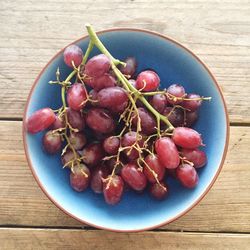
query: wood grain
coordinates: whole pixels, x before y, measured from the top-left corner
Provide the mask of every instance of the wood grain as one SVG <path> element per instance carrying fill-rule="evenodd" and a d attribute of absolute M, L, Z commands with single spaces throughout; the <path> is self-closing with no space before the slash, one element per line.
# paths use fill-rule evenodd
<path fill-rule="evenodd" d="M 31 86 L 39 72 L 49 59 L 61 48 L 65 46 L 70 42 L 86 34 L 83 27 L 86 22 L 92 23 L 97 30 L 115 27 L 132 27 L 150 29 L 172 37 L 179 41 L 195 52 L 209 67 L 216 77 L 226 97 L 231 122 L 238 123 L 250 123 L 250 111 L 249 107 L 250 81 L 249 65 L 250 61 L 250 4 L 249 0 L 195 1 L 184 1 L 118 0 L 88 0 L 84 1 L 76 0 L 72 1 L 64 0 L 57 1 L 51 0 L 40 1 L 32 0 L 20 0 L 14 1 L 6 0 L 1 2 L 0 11 L 0 23 L 1 27 L 0 38 L 0 85 L 1 89 L 0 96 L 0 118 L 18 118 L 22 117 L 23 108 Z"/>
<path fill-rule="evenodd" d="M 0 235 L 1 249 L 4 250 L 18 249 L 23 250 L 38 249 L 65 249 L 69 250 L 86 249 L 90 250 L 99 249 L 107 250 L 114 249 L 124 250 L 131 249 L 157 250 L 180 249 L 200 249 L 218 249 L 245 250 L 249 249 L 250 241 L 250 235 L 228 234 L 185 233 L 165 232 L 150 232 L 129 234 L 127 233 L 116 233 L 101 231 L 71 230 L 58 230 L 30 229 L 4 229 L 0 229 Z"/>
<path fill-rule="evenodd" d="M 231 140 L 228 155 L 222 171 L 214 186 L 200 204 L 186 215 L 178 220 L 164 227 L 164 229 L 182 231 L 242 232 L 250 232 L 250 181 L 250 173 L 249 168 L 250 157 L 249 153 L 250 137 L 250 127 L 231 127 Z M 20 225 L 54 227 L 81 227 L 84 226 L 63 213 L 52 204 L 42 192 L 35 182 L 27 165 L 23 150 L 21 135 L 21 122 L 12 121 L 1 121 L 0 124 L 0 219 L 0 225 Z"/>

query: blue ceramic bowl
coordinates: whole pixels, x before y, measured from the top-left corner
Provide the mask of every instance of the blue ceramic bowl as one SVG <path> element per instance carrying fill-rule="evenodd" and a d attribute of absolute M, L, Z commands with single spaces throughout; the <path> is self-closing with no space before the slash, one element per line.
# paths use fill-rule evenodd
<path fill-rule="evenodd" d="M 117 231 L 138 231 L 152 229 L 168 223 L 180 217 L 192 208 L 201 200 L 211 187 L 220 172 L 228 146 L 229 132 L 228 118 L 224 100 L 217 82 L 206 66 L 190 51 L 175 41 L 159 34 L 143 30 L 129 29 L 114 29 L 97 33 L 99 37 L 114 57 L 122 60 L 128 56 L 135 56 L 138 62 L 138 72 L 147 68 L 152 68 L 158 73 L 161 79 L 161 87 L 164 88 L 173 83 L 181 83 L 185 88 L 187 92 L 194 92 L 204 96 L 212 96 L 212 101 L 203 103 L 200 112 L 200 118 L 194 127 L 203 135 L 203 140 L 206 145 L 205 150 L 208 157 L 208 164 L 198 171 L 200 179 L 198 186 L 194 189 L 190 190 L 184 188 L 175 180 L 171 179 L 167 180 L 170 187 L 169 197 L 163 201 L 157 201 L 151 198 L 146 191 L 142 196 L 131 191 L 125 194 L 121 202 L 115 206 L 110 206 L 105 203 L 102 195 L 96 195 L 90 189 L 82 193 L 74 192 L 69 184 L 69 174 L 68 170 L 63 169 L 60 160 L 60 155 L 50 156 L 43 151 L 41 144 L 42 133 L 30 135 L 23 130 L 23 136 L 26 155 L 33 174 L 41 188 L 52 202 L 66 213 L 83 223 L 99 228 Z M 63 62 L 63 50 L 61 50 L 45 67 L 39 75 L 33 86 L 28 99 L 25 111 L 24 120 L 38 109 L 45 107 L 57 108 L 61 105 L 60 90 L 59 86 L 49 85 L 48 81 L 55 79 L 55 73 L 58 66 L 63 77 L 69 74 L 70 70 Z M 89 40 L 88 37 L 85 37 L 75 42 L 85 51 Z M 99 53 L 95 48 L 90 55 L 92 56 Z"/>

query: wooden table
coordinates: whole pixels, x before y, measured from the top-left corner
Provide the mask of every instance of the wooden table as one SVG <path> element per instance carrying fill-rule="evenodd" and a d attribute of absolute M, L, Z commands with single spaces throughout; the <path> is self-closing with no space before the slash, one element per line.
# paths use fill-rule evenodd
<path fill-rule="evenodd" d="M 250 96 L 250 0 L 195 1 L 107 0 L 46 0 L 42 1 L 30 0 L 2 0 L 0 6 L 0 84 L 1 88 L 0 95 L 0 249 L 117 249 L 234 249 L 250 249 Z M 228 154 L 222 172 L 212 189 L 199 205 L 182 218 L 159 229 L 140 233 L 115 233 L 98 230 L 82 225 L 62 212 L 52 204 L 40 189 L 31 174 L 24 155 L 21 132 L 23 109 L 30 89 L 36 76 L 49 59 L 61 48 L 85 34 L 84 25 L 88 21 L 98 30 L 114 27 L 132 27 L 149 29 L 171 36 L 185 45 L 197 54 L 209 67 L 216 77 L 224 93 L 227 102 L 231 125 L 231 136 Z"/>

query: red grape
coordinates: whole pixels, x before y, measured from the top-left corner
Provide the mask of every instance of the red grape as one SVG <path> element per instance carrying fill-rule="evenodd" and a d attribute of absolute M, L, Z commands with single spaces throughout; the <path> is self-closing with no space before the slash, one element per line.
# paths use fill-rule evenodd
<path fill-rule="evenodd" d="M 83 133 L 79 132 L 71 132 L 69 136 L 69 138 L 71 145 L 75 148 L 73 149 L 79 150 L 83 148 L 87 142 L 86 136 Z"/>
<path fill-rule="evenodd" d="M 111 155 L 114 155 L 118 153 L 118 151 L 120 144 L 120 140 L 119 138 L 114 136 L 109 136 L 111 137 L 106 138 L 103 143 L 103 147 L 106 152 Z"/>
<path fill-rule="evenodd" d="M 87 96 L 87 92 L 84 86 L 80 83 L 74 83 L 67 91 L 67 102 L 70 108 L 74 109 L 72 110 L 80 111 L 86 104 Z"/>
<path fill-rule="evenodd" d="M 141 125 L 142 133 L 149 135 L 155 132 L 156 130 L 156 122 L 154 118 L 145 108 L 139 107 L 138 110 L 139 116 L 141 121 Z M 138 120 L 137 114 L 134 111 L 133 116 L 132 123 L 135 128 L 136 128 Z"/>
<path fill-rule="evenodd" d="M 169 86 L 167 90 L 167 99 L 169 103 L 174 105 L 179 104 L 183 101 L 182 100 L 181 98 L 185 97 L 186 94 L 185 91 L 184 87 L 178 84 L 173 84 Z"/>
<path fill-rule="evenodd" d="M 191 93 L 192 94 L 188 94 L 185 98 L 186 99 L 190 99 L 188 100 L 184 100 L 182 104 L 181 105 L 186 109 L 189 111 L 195 111 L 200 107 L 202 102 L 200 95 L 195 94 Z M 192 100 L 193 99 L 195 100 Z"/>
<path fill-rule="evenodd" d="M 71 186 L 75 191 L 80 192 L 84 191 L 88 186 L 89 185 L 90 177 L 90 172 L 88 168 L 83 164 L 78 165 L 74 166 L 71 173 L 70 174 L 70 182 Z"/>
<path fill-rule="evenodd" d="M 113 205 L 117 204 L 120 200 L 123 193 L 124 187 L 124 183 L 121 177 L 117 175 L 114 175 L 109 183 L 109 181 L 104 182 L 103 188 L 103 192 L 105 200 L 107 204 Z M 108 185 L 109 184 L 111 185 Z"/>
<path fill-rule="evenodd" d="M 83 52 L 81 48 L 79 46 L 75 45 L 69 45 L 64 51 L 63 55 L 64 57 L 64 61 L 66 65 L 73 68 L 73 67 L 72 60 L 77 68 L 81 63 L 83 58 Z"/>
<path fill-rule="evenodd" d="M 70 167 L 72 166 L 71 163 L 68 162 L 72 162 L 70 161 L 74 160 L 75 157 L 73 151 L 69 149 L 67 149 L 67 151 L 63 154 L 61 158 L 63 166 L 67 166 Z M 77 152 L 77 157 L 79 157 L 79 155 Z"/>
<path fill-rule="evenodd" d="M 136 70 L 137 63 L 135 58 L 133 57 L 129 57 L 124 61 L 126 64 L 126 66 L 122 66 L 120 67 L 120 71 L 129 78 L 131 78 L 134 74 Z"/>
<path fill-rule="evenodd" d="M 54 154 L 58 152 L 61 148 L 62 144 L 62 140 L 60 134 L 58 132 L 54 132 L 50 130 L 43 136 L 43 145 L 46 152 L 50 154 Z"/>
<path fill-rule="evenodd" d="M 85 74 L 90 77 L 94 77 L 96 78 L 102 76 L 109 71 L 111 65 L 110 60 L 107 56 L 103 54 L 99 54 L 89 59 L 85 66 L 84 74 Z"/>
<path fill-rule="evenodd" d="M 114 131 L 115 129 L 115 123 L 112 117 L 109 112 L 105 109 L 99 108 L 92 108 L 88 111 L 87 115 L 86 120 L 87 125 L 93 130 L 104 134 L 108 134 Z"/>
<path fill-rule="evenodd" d="M 136 80 L 136 88 L 139 90 L 148 91 L 152 91 L 156 90 L 159 86 L 160 82 L 160 78 L 159 77 L 155 72 L 150 70 L 146 70 L 146 71 L 141 72 L 138 76 Z"/>
<path fill-rule="evenodd" d="M 182 149 L 181 151 L 181 155 L 187 159 L 189 161 L 193 163 L 195 168 L 200 168 L 207 164 L 207 157 L 205 152 L 198 149 Z"/>
<path fill-rule="evenodd" d="M 193 149 L 203 145 L 202 141 L 201 136 L 198 132 L 190 128 L 182 127 L 178 127 L 174 129 L 173 133 L 172 138 L 175 144 L 179 146 L 184 148 Z"/>
<path fill-rule="evenodd" d="M 122 168 L 121 175 L 124 181 L 133 189 L 137 191 L 141 191 L 144 190 L 147 184 L 147 180 L 142 170 L 138 168 L 137 164 L 133 163 L 128 163 L 130 164 L 127 164 Z"/>
<path fill-rule="evenodd" d="M 198 183 L 199 178 L 197 173 L 194 167 L 188 164 L 181 164 L 176 170 L 176 174 L 177 178 L 182 184 L 184 187 L 189 188 L 194 188 Z"/>
<path fill-rule="evenodd" d="M 172 169 L 177 168 L 180 162 L 180 158 L 178 152 L 178 151 L 173 141 L 173 140 L 168 137 L 163 137 L 159 139 L 158 139 L 155 144 L 155 149 L 161 163 L 167 168 Z"/>
<path fill-rule="evenodd" d="M 159 185 L 159 183 L 153 183 L 150 188 L 149 191 L 152 196 L 158 200 L 162 200 L 166 197 L 168 193 L 168 189 L 167 185 L 163 182 L 161 180 L 160 184 L 162 185 Z"/>
<path fill-rule="evenodd" d="M 175 127 L 182 126 L 184 122 L 184 111 L 180 108 L 170 107 L 166 107 L 163 112 L 163 115 L 167 117 L 170 123 Z"/>
<path fill-rule="evenodd" d="M 163 113 L 164 109 L 167 104 L 167 99 L 165 95 L 163 94 L 157 94 L 153 96 L 150 102 L 151 104 L 154 108 L 155 109 L 160 113 Z"/>
<path fill-rule="evenodd" d="M 107 178 L 108 174 L 108 172 L 105 166 L 97 166 L 92 173 L 91 181 L 90 185 L 92 190 L 96 193 L 102 193 L 103 191 L 103 179 Z"/>
<path fill-rule="evenodd" d="M 185 119 L 185 123 L 183 124 L 187 127 L 190 127 L 197 121 L 198 117 L 198 113 L 197 111 L 189 112 L 186 111 Z"/>
<path fill-rule="evenodd" d="M 102 147 L 100 143 L 92 143 L 88 145 L 82 150 L 81 154 L 83 162 L 89 166 L 92 166 L 98 164 L 104 156 L 104 152 Z"/>
<path fill-rule="evenodd" d="M 63 119 L 63 118 L 57 116 L 56 115 L 55 120 L 51 126 L 50 127 L 51 130 L 61 129 L 65 127 L 65 125 Z"/>
<path fill-rule="evenodd" d="M 92 89 L 89 93 L 90 101 L 91 105 L 95 107 L 97 107 L 99 105 L 98 101 L 98 97 L 97 96 L 98 92 L 96 90 Z"/>
<path fill-rule="evenodd" d="M 149 154 L 145 159 L 146 164 L 147 162 L 148 167 L 145 164 L 144 169 L 144 173 L 147 178 L 149 182 L 154 183 L 156 182 L 156 179 L 151 170 L 152 170 L 157 174 L 157 178 L 160 182 L 164 177 L 166 169 L 159 160 L 157 155 L 153 155 Z M 151 168 L 149 170 L 148 166 L 149 167 Z"/>
<path fill-rule="evenodd" d="M 114 77 L 107 73 L 105 73 L 105 74 L 99 77 L 93 79 L 93 81 L 91 83 L 92 87 L 97 91 L 98 91 L 104 88 L 113 87 L 116 85 L 116 81 Z"/>
<path fill-rule="evenodd" d="M 85 122 L 83 117 L 81 113 L 81 112 L 73 110 L 74 109 L 69 108 L 68 107 L 66 112 L 68 120 L 68 121 L 72 128 L 77 129 L 79 130 L 77 131 L 81 131 L 83 130 L 85 126 Z"/>
<path fill-rule="evenodd" d="M 123 107 L 123 110 L 118 110 L 120 111 L 124 111 L 128 103 L 128 97 L 126 92 L 123 88 L 116 86 L 118 87 L 111 87 L 105 88 L 99 91 L 97 95 L 100 107 L 107 108 L 113 111 L 114 111 L 118 108 L 116 107 Z"/>
<path fill-rule="evenodd" d="M 44 109 L 40 109 L 33 113 L 28 119 L 26 123 L 26 127 L 28 132 L 33 134 L 36 133 L 40 132 L 46 129 L 51 126 L 54 122 L 56 118 L 56 117 L 52 109 L 48 108 L 42 108 Z"/>

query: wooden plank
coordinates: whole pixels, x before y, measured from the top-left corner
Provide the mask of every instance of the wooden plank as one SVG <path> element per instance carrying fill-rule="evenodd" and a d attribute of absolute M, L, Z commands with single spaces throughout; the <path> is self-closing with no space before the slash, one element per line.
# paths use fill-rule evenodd
<path fill-rule="evenodd" d="M 0 231 L 0 235 L 1 249 L 4 250 L 18 249 L 22 250 L 37 249 L 65 249 L 69 250 L 86 249 L 90 250 L 99 249 L 107 250 L 112 249 L 118 249 L 122 250 L 133 249 L 156 250 L 177 249 L 219 249 L 242 249 L 240 250 L 249 249 L 250 241 L 250 235 L 244 234 L 239 234 L 191 233 L 161 232 L 126 233 L 115 233 L 97 230 L 98 231 L 74 230 L 61 230 L 28 229 L 2 228 Z"/>
<path fill-rule="evenodd" d="M 200 204 L 186 215 L 178 220 L 164 227 L 165 229 L 172 230 L 197 231 L 250 232 L 250 181 L 249 183 L 250 175 L 249 167 L 250 157 L 249 153 L 250 135 L 250 127 L 231 127 L 231 140 L 228 155 L 222 171 L 214 186 Z M 70 227 L 81 227 L 82 225 L 65 214 L 55 207 L 47 198 L 40 189 L 33 178 L 29 169 L 24 155 L 21 137 L 21 122 L 15 122 L 1 121 L 0 124 L 0 215 L 0 225 L 19 225 L 55 227 L 59 226 Z"/>
<path fill-rule="evenodd" d="M 0 8 L 0 23 L 5 25 L 1 25 L 0 42 L 0 85 L 1 89 L 0 96 L 0 118 L 21 118 L 25 102 L 33 82 L 41 69 L 52 56 L 61 48 L 65 46 L 70 42 L 86 33 L 83 27 L 84 23 L 91 22 L 97 30 L 115 27 L 132 27 L 150 29 L 172 37 L 186 45 L 205 61 L 218 80 L 224 92 L 232 122 L 250 123 L 249 95 L 250 91 L 250 75 L 248 66 L 250 61 L 250 5 L 248 0 L 196 1 L 159 1 L 141 0 L 137 1 L 107 0 L 86 1 L 76 0 L 72 1 L 62 0 L 58 1 L 50 0 L 39 2 L 32 0 L 14 1 L 2 1 Z"/>

